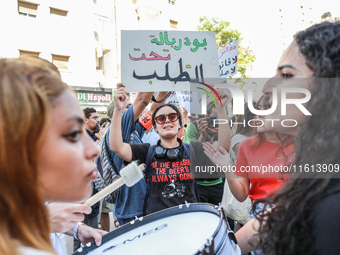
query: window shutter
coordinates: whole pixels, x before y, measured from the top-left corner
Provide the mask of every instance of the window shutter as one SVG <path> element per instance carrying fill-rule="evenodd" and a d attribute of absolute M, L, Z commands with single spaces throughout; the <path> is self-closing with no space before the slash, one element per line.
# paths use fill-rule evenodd
<path fill-rule="evenodd" d="M 18 1 L 18 10 L 19 14 L 25 14 L 30 15 L 37 16 L 37 12 L 38 6 L 37 4 L 27 3 L 29 2 Z"/>
<path fill-rule="evenodd" d="M 66 17 L 68 12 L 67 11 L 54 8 L 50 7 L 50 15 L 62 16 Z"/>
<path fill-rule="evenodd" d="M 177 29 L 177 26 L 178 22 L 173 20 L 170 20 L 170 28 Z"/>
<path fill-rule="evenodd" d="M 53 55 L 52 56 L 52 63 L 58 67 L 58 69 L 63 70 L 68 70 L 68 66 L 69 56 Z"/>
<path fill-rule="evenodd" d="M 29 56 L 35 56 L 39 57 L 39 54 L 41 53 L 37 52 L 27 51 L 19 50 L 20 54 L 20 57 Z"/>

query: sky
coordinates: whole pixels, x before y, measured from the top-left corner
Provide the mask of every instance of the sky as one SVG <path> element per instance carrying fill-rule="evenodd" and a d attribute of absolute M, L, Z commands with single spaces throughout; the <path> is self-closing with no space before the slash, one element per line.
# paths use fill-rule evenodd
<path fill-rule="evenodd" d="M 262 77 L 264 78 L 273 76 L 275 72 L 276 66 L 283 51 L 288 45 L 288 41 L 292 41 L 294 33 L 301 29 L 306 28 L 300 19 L 302 11 L 300 5 L 304 7 L 304 10 L 308 9 L 308 14 L 315 19 L 319 19 L 323 13 L 329 11 L 336 17 L 340 17 L 340 2 L 332 0 L 287 0 L 283 1 L 267 0 L 239 0 L 235 1 L 225 0 L 211 0 L 207 1 L 201 0 L 177 0 L 175 5 L 181 6 L 181 18 L 183 18 L 185 25 L 182 29 L 195 30 L 199 22 L 199 16 L 206 16 L 209 18 L 218 17 L 226 21 L 230 22 L 230 27 L 239 31 L 243 40 L 241 44 L 244 48 L 249 46 L 256 56 L 256 60 L 252 68 L 249 73 L 252 77 Z M 287 42 L 285 46 L 283 44 L 282 34 L 280 25 L 282 13 L 285 19 L 284 35 Z"/>

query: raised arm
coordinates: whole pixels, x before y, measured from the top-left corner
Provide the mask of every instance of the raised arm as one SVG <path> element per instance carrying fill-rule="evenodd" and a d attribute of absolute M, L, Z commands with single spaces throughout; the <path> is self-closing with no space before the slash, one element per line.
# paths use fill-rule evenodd
<path fill-rule="evenodd" d="M 134 120 L 136 121 L 151 100 L 152 96 L 154 92 L 139 92 L 133 104 Z M 119 84 L 116 86 L 121 85 L 123 84 Z"/>
<path fill-rule="evenodd" d="M 220 148 L 218 151 L 215 147 L 208 143 L 204 143 L 203 146 L 205 154 L 209 157 L 214 164 L 224 167 L 224 172 L 228 182 L 230 190 L 235 197 L 238 201 L 243 202 L 248 197 L 249 193 L 249 179 L 245 177 L 238 176 L 230 170 L 232 165 L 229 154 L 224 148 Z"/>
<path fill-rule="evenodd" d="M 228 151 L 230 146 L 230 141 L 231 141 L 229 125 L 228 126 L 227 122 L 224 124 L 219 124 L 218 136 L 218 140 L 217 143 L 214 143 L 215 148 L 219 149 L 221 147 Z M 230 95 L 223 89 L 217 89 L 217 91 L 221 100 L 222 104 L 222 106 L 219 101 L 220 100 L 215 101 L 217 102 L 216 108 L 218 116 L 219 119 L 228 121 L 228 117 L 227 115 L 225 106 L 230 97 Z"/>
<path fill-rule="evenodd" d="M 228 118 L 226 112 L 225 106 L 230 97 L 230 95 L 223 89 L 217 89 L 217 91 L 221 100 L 222 104 L 217 103 L 216 108 L 218 115 L 219 120 L 219 124 L 225 120 L 225 123 L 219 125 L 218 137 L 218 141 L 213 143 L 213 146 L 204 146 L 205 151 L 210 149 L 210 156 L 206 153 L 214 163 L 223 166 L 230 166 L 230 157 L 227 151 L 229 150 L 231 139 L 230 135 L 230 131 L 228 123 Z M 230 189 L 235 197 L 238 201 L 242 202 L 248 197 L 249 193 L 249 179 L 235 175 L 232 171 L 226 171 L 225 174 L 227 178 Z M 217 162 L 215 157 L 219 156 L 221 160 L 220 162 Z"/>
<path fill-rule="evenodd" d="M 115 107 L 114 112 L 112 117 L 112 121 L 109 136 L 109 142 L 111 150 L 118 156 L 127 162 L 131 162 L 132 158 L 132 152 L 131 148 L 129 144 L 123 142 L 121 125 L 122 121 L 122 116 L 125 106 L 127 102 L 127 94 L 124 88 L 125 86 L 121 83 L 117 85 L 117 91 L 115 91 L 114 96 Z"/>

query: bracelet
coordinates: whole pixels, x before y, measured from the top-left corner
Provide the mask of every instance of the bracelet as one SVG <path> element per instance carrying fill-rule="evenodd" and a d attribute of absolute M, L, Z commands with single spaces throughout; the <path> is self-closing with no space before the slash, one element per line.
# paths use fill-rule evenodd
<path fill-rule="evenodd" d="M 78 222 L 75 227 L 73 231 L 73 236 L 76 240 L 80 240 L 78 238 L 78 231 L 80 226 L 85 224 L 82 222 Z"/>
<path fill-rule="evenodd" d="M 158 101 L 156 99 L 153 95 L 152 97 L 152 101 L 156 103 L 160 103 L 166 100 L 170 95 L 174 94 L 174 92 L 170 92 L 172 91 L 168 92 L 166 96 L 162 99 Z"/>

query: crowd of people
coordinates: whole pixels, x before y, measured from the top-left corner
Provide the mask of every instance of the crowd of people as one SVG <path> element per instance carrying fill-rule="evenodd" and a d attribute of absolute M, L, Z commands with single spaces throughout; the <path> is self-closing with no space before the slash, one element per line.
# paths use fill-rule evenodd
<path fill-rule="evenodd" d="M 72 90 L 62 81 L 58 69 L 46 60 L 35 57 L 23 57 L 15 59 L 0 59 L 0 186 L 0 254 L 40 255 L 64 254 L 57 232 L 75 237 L 74 250 L 90 241 L 101 244 L 103 235 L 110 231 L 110 212 L 118 228 L 137 218 L 181 204 L 203 202 L 217 205 L 226 199 L 226 191 L 241 203 L 250 198 L 249 221 L 237 230 L 236 239 L 243 253 L 252 252 L 259 254 L 339 254 L 339 227 L 337 199 L 340 195 L 339 169 L 340 139 L 337 131 L 340 121 L 340 81 L 340 22 L 324 22 L 297 33 L 293 41 L 283 54 L 276 69 L 276 73 L 263 87 L 263 96 L 252 106 L 261 111 L 271 109 L 274 101 L 278 100 L 276 109 L 268 115 L 254 114 L 245 104 L 245 114 L 233 117 L 239 121 L 254 124 L 246 126 L 239 125 L 237 131 L 228 125 L 211 126 L 209 120 L 213 118 L 228 120 L 226 106 L 230 96 L 224 89 L 217 89 L 221 104 L 208 104 L 207 115 L 198 120 L 192 119 L 185 110 L 173 104 L 165 103 L 167 92 L 160 92 L 153 98 L 154 92 L 139 92 L 134 102 L 129 102 L 125 84 L 118 83 L 113 102 L 108 106 L 107 118 L 100 119 L 95 109 L 87 108 L 82 111 Z M 91 208 L 82 203 L 89 197 L 117 179 L 121 169 L 131 162 L 136 160 L 146 165 L 145 177 L 132 187 L 124 185 Z M 233 166 L 235 170 L 207 177 L 194 173 L 192 165 L 211 166 Z M 281 94 L 285 94 L 290 99 L 302 99 L 301 93 L 286 94 L 286 88 L 299 88 L 309 90 L 312 99 L 302 105 L 283 104 Z M 279 167 L 291 166 L 288 172 L 250 172 L 243 169 Z M 295 120 L 296 125 L 282 125 L 282 120 Z M 305 115 L 300 108 L 304 106 L 311 115 Z M 283 105 L 286 105 L 286 115 L 281 114 Z M 237 223 L 237 219 L 229 218 L 228 223 Z M 271 123 L 265 119 L 279 120 Z M 272 94 L 277 90 L 278 96 Z"/>

